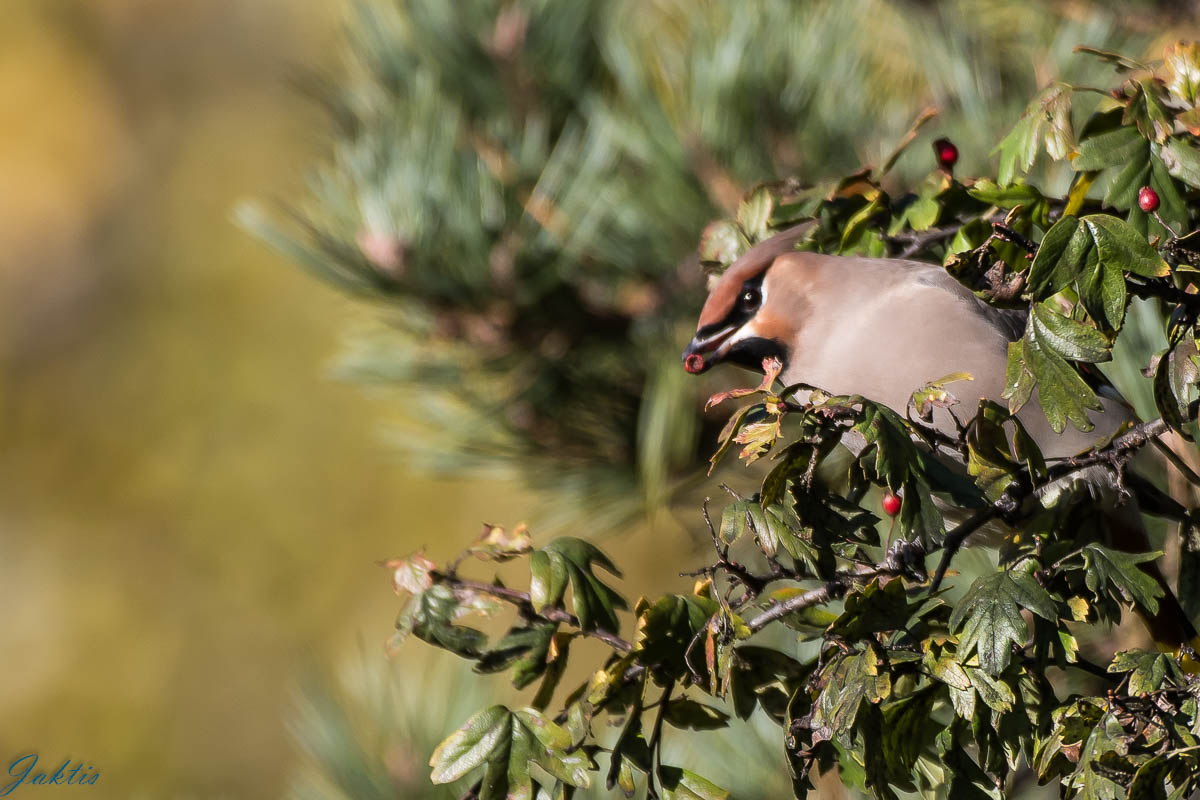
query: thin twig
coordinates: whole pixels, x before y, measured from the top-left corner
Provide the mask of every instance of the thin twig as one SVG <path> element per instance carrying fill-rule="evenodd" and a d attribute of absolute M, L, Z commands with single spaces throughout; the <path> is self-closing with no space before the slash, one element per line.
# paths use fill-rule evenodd
<path fill-rule="evenodd" d="M 937 591 L 954 556 L 968 537 L 988 522 L 998 517 L 1002 510 L 994 505 L 977 513 L 959 525 L 952 531 L 947 534 L 943 542 L 943 553 L 930 585 L 930 593 Z"/>
<path fill-rule="evenodd" d="M 1015 244 L 1031 254 L 1036 254 L 1038 249 L 1038 245 L 1013 229 L 1000 223 L 994 222 L 992 226 L 995 233 L 996 237 L 1008 242 Z"/>
<path fill-rule="evenodd" d="M 657 777 L 660 788 L 662 784 L 660 750 L 663 725 L 670 698 L 675 685 L 674 681 L 669 681 L 666 686 L 660 699 L 661 704 L 657 712 L 648 748 L 652 761 L 652 776 L 648 776 L 647 796 L 655 798 L 659 796 L 655 790 L 653 777 Z"/>
<path fill-rule="evenodd" d="M 841 578 L 836 578 L 822 586 L 791 598 L 769 608 L 746 623 L 748 628 L 753 632 L 760 630 L 768 624 L 789 614 L 809 607 L 826 603 L 841 596 L 845 592 L 848 582 Z"/>
<path fill-rule="evenodd" d="M 929 245 L 951 238 L 959 232 L 961 226 L 953 225 L 927 229 L 922 231 L 900 232 L 887 237 L 896 242 L 908 242 L 908 246 L 900 252 L 898 258 L 908 258 L 916 254 Z"/>
<path fill-rule="evenodd" d="M 1165 442 L 1160 438 L 1153 439 L 1153 444 L 1160 452 L 1180 473 L 1186 480 L 1196 486 L 1200 486 L 1200 476 Z"/>
<path fill-rule="evenodd" d="M 821 586 L 772 606 L 746 623 L 749 629 L 756 632 L 772 622 L 798 610 L 825 603 L 841 596 L 855 580 L 861 581 L 879 577 L 893 577 L 911 574 L 914 559 L 924 556 L 924 547 L 917 541 L 900 541 L 891 546 L 883 561 L 876 565 L 861 564 L 840 572 L 831 580 Z"/>
<path fill-rule="evenodd" d="M 1050 476 L 1054 478 L 1075 472 L 1095 464 L 1113 464 L 1119 457 L 1129 454 L 1143 446 L 1153 439 L 1163 435 L 1169 431 L 1169 427 L 1162 417 L 1149 422 L 1141 423 L 1115 439 L 1105 447 L 1082 456 L 1063 459 L 1050 469 Z"/>
<path fill-rule="evenodd" d="M 615 634 L 595 628 L 583 628 L 576 616 L 556 606 L 546 606 L 540 611 L 535 611 L 529 593 L 497 585 L 462 578 L 435 570 L 431 575 L 436 581 L 450 586 L 478 592 L 507 601 L 516 605 L 524 616 L 531 618 L 539 618 L 552 622 L 566 623 L 580 629 L 581 634 L 600 640 L 624 654 L 633 651 L 633 645 Z"/>
<path fill-rule="evenodd" d="M 1200 294 L 1191 294 L 1168 283 L 1140 283 L 1132 280 L 1128 285 L 1130 294 L 1142 298 L 1155 298 L 1187 307 L 1191 312 L 1200 312 Z"/>

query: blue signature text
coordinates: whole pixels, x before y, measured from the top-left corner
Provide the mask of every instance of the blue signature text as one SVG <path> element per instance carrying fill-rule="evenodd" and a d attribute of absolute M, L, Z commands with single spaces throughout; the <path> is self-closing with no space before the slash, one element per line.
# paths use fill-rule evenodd
<path fill-rule="evenodd" d="M 0 797 L 6 797 L 21 785 L 95 785 L 101 774 L 89 763 L 85 768 L 83 760 L 72 766 L 72 759 L 64 760 L 52 773 L 42 770 L 35 771 L 38 761 L 38 754 L 31 753 L 14 759 L 8 769 L 8 775 L 12 780 L 6 783 L 0 784 Z"/>

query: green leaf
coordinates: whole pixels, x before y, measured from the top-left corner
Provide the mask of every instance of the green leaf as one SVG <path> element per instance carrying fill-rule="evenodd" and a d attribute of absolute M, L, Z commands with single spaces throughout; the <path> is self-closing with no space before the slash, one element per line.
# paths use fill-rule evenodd
<path fill-rule="evenodd" d="M 568 583 L 568 575 L 564 559 L 552 557 L 550 553 L 539 550 L 533 552 L 530 556 L 531 582 L 531 602 L 535 611 L 539 613 L 547 607 L 558 605 L 564 596 Z"/>
<path fill-rule="evenodd" d="M 1200 47 L 1191 42 L 1178 42 L 1167 46 L 1164 53 L 1164 67 L 1167 73 L 1166 86 L 1170 93 L 1189 106 L 1195 106 L 1200 90 Z"/>
<path fill-rule="evenodd" d="M 985 671 L 972 667 L 964 667 L 965 671 L 969 676 L 972 684 L 979 696 L 989 708 L 998 713 L 1005 713 L 1011 710 L 1016 702 L 1016 698 L 1011 688 L 1002 680 L 993 678 Z"/>
<path fill-rule="evenodd" d="M 1095 57 L 1104 62 L 1113 66 L 1119 74 L 1137 71 L 1145 71 L 1149 69 L 1145 64 L 1118 53 L 1088 46 L 1079 45 L 1074 48 L 1075 52 L 1088 54 Z"/>
<path fill-rule="evenodd" d="M 1177 662 L 1173 657 L 1165 653 L 1136 650 L 1125 650 L 1117 652 L 1108 668 L 1108 672 L 1119 673 L 1128 672 L 1128 690 L 1131 695 L 1140 695 L 1155 691 L 1165 687 L 1168 676 L 1172 679 L 1172 684 L 1179 685 L 1184 678 Z"/>
<path fill-rule="evenodd" d="M 1079 143 L 1076 156 L 1070 164 L 1076 171 L 1096 171 L 1126 164 L 1146 147 L 1146 140 L 1133 126 L 1122 126 L 1110 131 L 1089 137 Z"/>
<path fill-rule="evenodd" d="M 1200 384 L 1200 354 L 1194 336 L 1187 336 L 1160 357 L 1155 373 L 1153 386 L 1155 402 L 1164 420 L 1172 429 L 1190 441 L 1192 436 L 1185 426 L 1190 420 L 1189 415 L 1194 387 Z"/>
<path fill-rule="evenodd" d="M 888 704 L 882 709 L 881 748 L 888 783 L 909 790 L 917 788 L 912 784 L 911 773 L 923 751 L 932 740 L 932 733 L 941 727 L 930 718 L 936 695 L 934 691 L 926 689 Z"/>
<path fill-rule="evenodd" d="M 1067 215 L 1058 220 L 1043 237 L 1029 271 L 1028 287 L 1035 299 L 1047 298 L 1070 285 L 1085 264 L 1091 244 L 1087 232 L 1077 217 Z"/>
<path fill-rule="evenodd" d="M 454 624 L 454 619 L 473 609 L 460 603 L 461 598 L 450 588 L 441 584 L 435 584 L 432 588 L 412 598 L 398 619 L 397 626 L 402 635 L 410 631 L 424 641 L 464 657 L 476 659 L 487 643 L 487 635 L 475 629 Z"/>
<path fill-rule="evenodd" d="M 740 204 L 737 213 L 737 223 L 747 238 L 752 244 L 760 241 L 768 236 L 768 224 L 772 213 L 774 202 L 773 196 L 767 187 L 761 186 L 750 193 Z"/>
<path fill-rule="evenodd" d="M 450 783 L 463 777 L 481 766 L 485 767 L 479 794 L 480 800 L 533 800 L 536 782 L 530 771 L 530 765 L 535 764 L 551 777 L 572 787 L 585 788 L 590 785 L 588 757 L 580 752 L 568 753 L 572 739 L 565 730 L 534 709 L 522 709 L 513 711 L 498 705 L 477 713 L 441 743 L 430 758 L 431 781 L 436 784 Z"/>
<path fill-rule="evenodd" d="M 1158 598 L 1164 595 L 1164 591 L 1157 581 L 1139 567 L 1141 563 L 1151 562 L 1160 556 L 1160 552 L 1133 554 L 1113 550 L 1096 543 L 1091 543 L 1082 548 L 1086 572 L 1085 578 L 1087 587 L 1094 592 L 1101 592 L 1109 583 L 1129 602 L 1134 602 L 1152 614 L 1158 611 Z"/>
<path fill-rule="evenodd" d="M 1014 481 L 1023 467 L 1037 485 L 1047 477 L 1046 465 L 1039 449 L 1020 421 L 994 402 L 981 399 L 976 415 L 967 428 L 968 472 L 974 476 L 990 501 L 995 502 Z M 1005 427 L 1010 425 L 1012 429 L 1011 437 Z"/>
<path fill-rule="evenodd" d="M 916 231 L 926 230 L 936 224 L 942 208 L 939 198 L 943 196 L 952 184 L 950 177 L 945 172 L 937 171 L 927 176 L 916 189 L 916 196 L 893 219 L 888 229 L 889 235 L 893 235 L 907 228 Z"/>
<path fill-rule="evenodd" d="M 433 769 L 431 781 L 438 784 L 456 781 L 483 764 L 491 755 L 494 750 L 505 746 L 510 729 L 511 713 L 505 706 L 497 705 L 477 713 L 442 742 L 431 756 L 430 765 Z"/>
<path fill-rule="evenodd" d="M 698 251 L 701 261 L 728 267 L 750 246 L 736 224 L 729 221 L 717 221 L 706 226 L 701 235 Z"/>
<path fill-rule="evenodd" d="M 1189 226 L 1190 213 L 1186 202 L 1160 156 L 1158 145 L 1151 145 L 1150 168 L 1148 183 L 1159 195 L 1160 205 L 1156 216 L 1151 216 L 1142 211 L 1136 201 L 1136 187 L 1128 205 L 1123 204 L 1117 207 L 1129 207 L 1128 223 L 1147 239 L 1156 236 L 1165 239 L 1173 235 L 1158 222 L 1160 218 L 1168 225 L 1179 231 L 1187 231 Z"/>
<path fill-rule="evenodd" d="M 1191 154 L 1169 141 L 1164 146 L 1141 134 L 1135 127 L 1128 124 L 1087 139 L 1079 147 L 1079 154 L 1073 162 L 1074 169 L 1087 171 L 1116 170 L 1104 198 L 1105 205 L 1129 210 L 1128 223 L 1145 239 L 1151 234 L 1163 236 L 1169 234 L 1157 221 L 1141 210 L 1137 203 L 1137 193 L 1142 186 L 1150 185 L 1159 195 L 1161 205 L 1157 213 L 1169 224 L 1181 228 L 1189 217 L 1186 205 L 1171 176 L 1175 173 L 1182 180 L 1192 176 Z"/>
<path fill-rule="evenodd" d="M 909 429 L 903 419 L 893 409 L 859 398 L 844 398 L 843 403 L 861 403 L 861 416 L 852 430 L 862 436 L 867 445 L 859 452 L 858 461 L 866 475 L 882 482 L 894 491 L 903 490 L 904 499 L 899 520 L 902 533 L 908 538 L 922 537 L 927 542 L 938 541 L 944 532 L 943 519 L 932 499 L 922 456 L 912 439 Z"/>
<path fill-rule="evenodd" d="M 873 634 L 902 628 L 911 616 L 903 581 L 891 580 L 881 587 L 878 579 L 874 579 L 866 586 L 847 595 L 843 611 L 829 628 L 829 633 L 850 642 L 863 639 Z"/>
<path fill-rule="evenodd" d="M 862 703 L 877 703 L 891 694 L 891 678 L 889 672 L 880 673 L 877 664 L 877 654 L 869 643 L 862 652 L 855 652 L 840 657 L 827 666 L 822 674 L 824 684 L 813 712 L 812 729 L 814 742 L 837 738 L 846 744 Z"/>
<path fill-rule="evenodd" d="M 752 415 L 756 418 L 765 412 L 765 406 L 760 403 L 742 407 L 732 414 L 721 431 L 718 438 L 719 446 L 710 459 L 710 466 L 708 472 L 710 476 L 718 464 L 732 447 L 743 423 Z"/>
<path fill-rule="evenodd" d="M 1064 358 L 1091 363 L 1106 361 L 1111 359 L 1110 345 L 1106 337 L 1094 328 L 1075 321 L 1068 317 L 1057 312 L 1050 304 L 1038 303 L 1031 306 L 1030 325 L 1031 334 L 1039 344 L 1053 351 Z"/>
<path fill-rule="evenodd" d="M 531 600 L 535 610 L 540 611 L 547 606 L 561 604 L 568 579 L 572 589 L 572 608 L 584 630 L 598 629 L 614 633 L 619 632 L 619 622 L 615 610 L 629 607 L 624 599 L 595 576 L 592 566 L 598 566 L 619 577 L 620 572 L 607 556 L 591 543 L 572 537 L 562 537 L 533 552 L 530 557 L 531 579 Z"/>
<path fill-rule="evenodd" d="M 474 669 L 481 673 L 494 673 L 513 668 L 512 683 L 517 690 L 523 688 L 544 674 L 548 665 L 547 659 L 552 639 L 559 624 L 546 622 L 528 626 L 517 626 L 512 628 L 489 650 L 481 655 Z"/>
<path fill-rule="evenodd" d="M 635 656 L 639 662 L 671 678 L 680 679 L 691 674 L 686 658 L 689 649 L 707 626 L 709 621 L 720 609 L 719 605 L 709 598 L 692 595 L 666 595 L 644 608 L 638 618 L 635 640 Z M 702 648 L 697 648 L 697 656 L 703 656 Z M 701 657 L 698 663 L 704 663 Z"/>
<path fill-rule="evenodd" d="M 1000 796 L 995 780 L 991 779 L 970 756 L 967 749 L 960 740 L 965 723 L 961 721 L 955 721 L 952 725 L 941 732 L 936 739 L 938 752 L 941 757 L 942 765 L 948 774 L 946 797 L 955 800 L 998 800 Z"/>
<path fill-rule="evenodd" d="M 1124 788 L 1113 779 L 1114 771 L 1104 767 L 1105 756 L 1119 752 L 1126 748 L 1124 732 L 1116 718 L 1110 713 L 1106 713 L 1090 732 L 1080 748 L 1078 766 L 1074 776 L 1083 790 L 1080 796 L 1086 800 L 1115 800 L 1124 794 Z"/>
<path fill-rule="evenodd" d="M 794 659 L 777 650 L 756 645 L 740 644 L 735 649 L 730 681 L 731 696 L 735 713 L 741 719 L 748 719 L 760 702 L 769 713 L 776 711 L 784 714 L 789 700 L 788 688 L 806 674 L 811 665 L 802 665 Z"/>
<path fill-rule="evenodd" d="M 974 377 L 970 373 L 962 372 L 955 372 L 929 382 L 912 394 L 911 402 L 919 417 L 926 422 L 932 422 L 934 408 L 946 408 L 959 402 L 945 387 L 948 383 L 963 381 L 973 381 Z"/>
<path fill-rule="evenodd" d="M 1033 564 L 1028 563 L 1012 570 L 1004 570 L 976 579 L 952 615 L 950 621 L 951 630 L 959 630 L 959 660 L 963 660 L 973 651 L 977 653 L 982 670 L 992 676 L 999 675 L 1010 662 L 1012 645 L 1023 645 L 1030 634 L 1020 611 L 1025 608 L 1051 622 L 1057 619 L 1056 607 L 1049 595 L 1032 574 Z"/>
<path fill-rule="evenodd" d="M 1122 324 L 1127 297 L 1124 274 L 1130 272 L 1147 277 L 1160 277 L 1169 273 L 1166 263 L 1147 242 L 1144 235 L 1126 223 L 1110 215 L 1096 214 L 1079 219 L 1065 215 L 1047 233 L 1030 268 L 1029 289 L 1036 300 L 1047 299 L 1074 283 L 1089 315 L 1108 330 L 1118 330 Z M 1078 358 L 1061 350 L 1065 357 Z"/>
<path fill-rule="evenodd" d="M 1150 246 L 1145 237 L 1120 219 L 1109 215 L 1097 214 L 1083 217 L 1082 221 L 1087 225 L 1098 248 L 1101 262 L 1115 264 L 1123 270 L 1145 277 L 1163 277 L 1169 274 L 1169 267 L 1154 248 Z"/>
<path fill-rule="evenodd" d="M 1040 148 L 1044 146 L 1051 158 L 1058 160 L 1065 158 L 1075 140 L 1070 120 L 1072 91 L 1069 85 L 1055 82 L 1033 98 L 1019 121 L 996 148 L 1000 155 L 998 182 L 1002 185 L 1011 184 L 1018 172 L 1027 172 L 1032 165 Z"/>
<path fill-rule="evenodd" d="M 926 648 L 923 658 L 923 666 L 934 678 L 952 688 L 960 690 L 969 690 L 973 687 L 970 679 L 949 648 L 940 649 L 935 646 Z"/>
<path fill-rule="evenodd" d="M 1029 400 L 1035 387 L 1039 393 L 1039 402 L 1050 426 L 1056 432 L 1061 433 L 1069 422 L 1082 431 L 1090 431 L 1094 427 L 1087 415 L 1088 408 L 1098 410 L 1102 407 L 1094 391 L 1070 364 L 1056 353 L 1044 347 L 1027 333 L 1026 337 L 1009 345 L 1007 378 L 1008 384 L 1003 396 L 1009 400 L 1009 411 L 1014 414 Z"/>
<path fill-rule="evenodd" d="M 1158 84 L 1152 80 L 1142 78 L 1130 82 L 1127 86 L 1133 86 L 1134 96 L 1128 103 L 1122 122 L 1125 124 L 1134 123 L 1141 134 L 1154 142 L 1161 143 L 1166 139 L 1173 126 L 1169 113 L 1163 104 Z"/>
<path fill-rule="evenodd" d="M 1200 152 L 1178 137 L 1171 137 L 1162 148 L 1161 155 L 1164 164 L 1169 174 L 1194 188 L 1200 188 Z"/>
<path fill-rule="evenodd" d="M 1019 205 L 1025 209 L 1035 223 L 1045 228 L 1049 228 L 1049 219 L 1050 201 L 1035 187 L 1024 182 L 1020 182 L 1005 186 L 1001 186 L 987 179 L 978 179 L 967 191 L 972 197 L 999 208 L 1011 209 Z"/>
<path fill-rule="evenodd" d="M 742 499 L 726 505 L 722 511 L 719 533 L 720 542 L 729 546 L 744 534 L 748 525 L 748 515 L 749 508 L 753 501 Z"/>
<path fill-rule="evenodd" d="M 659 771 L 663 793 L 663 800 L 729 800 L 732 795 L 701 776 L 686 769 L 662 764 Z"/>

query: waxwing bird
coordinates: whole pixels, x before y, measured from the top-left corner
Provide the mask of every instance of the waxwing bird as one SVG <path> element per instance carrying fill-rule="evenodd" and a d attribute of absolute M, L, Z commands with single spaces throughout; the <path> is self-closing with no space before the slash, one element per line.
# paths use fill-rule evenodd
<path fill-rule="evenodd" d="M 970 417 L 981 398 L 1005 405 L 1007 347 L 1025 331 L 1025 311 L 997 309 L 981 300 L 938 265 L 898 259 L 832 256 L 794 250 L 805 229 L 799 226 L 758 244 L 741 256 L 715 282 L 701 312 L 696 334 L 683 353 L 684 367 L 696 375 L 723 361 L 761 370 L 763 358 L 774 355 L 784 364 L 780 379 L 784 385 L 807 384 L 838 395 L 861 395 L 905 415 L 912 393 L 929 382 L 958 371 L 969 373 L 974 380 L 954 383 L 952 390 Z M 1111 436 L 1132 414 L 1115 393 L 1101 394 L 1102 409 L 1092 413 L 1093 431 L 1083 432 L 1071 426 L 1056 434 L 1036 402 L 1027 403 L 1016 415 L 1047 458 L 1070 457 Z M 1100 485 L 1087 487 L 1107 509 L 1117 548 L 1145 552 L 1150 545 L 1134 502 L 1120 504 L 1112 473 L 1100 468 L 1095 478 Z M 1155 618 L 1146 620 L 1157 642 L 1175 645 L 1193 640 L 1196 633 L 1169 591 Z M 938 409 L 932 424 L 953 436 L 958 431 L 948 409 Z M 1167 588 L 1161 573 L 1151 565 L 1148 571 Z"/>

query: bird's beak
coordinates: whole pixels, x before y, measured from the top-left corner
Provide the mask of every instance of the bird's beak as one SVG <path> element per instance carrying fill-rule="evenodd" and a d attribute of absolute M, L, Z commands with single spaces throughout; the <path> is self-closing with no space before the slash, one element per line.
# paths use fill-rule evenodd
<path fill-rule="evenodd" d="M 699 374 L 704 372 L 712 366 L 720 361 L 727 349 L 724 345 L 737 329 L 735 326 L 730 326 L 713 333 L 703 336 L 698 333 L 684 350 L 682 356 L 683 364 L 686 371 L 693 374 Z"/>

